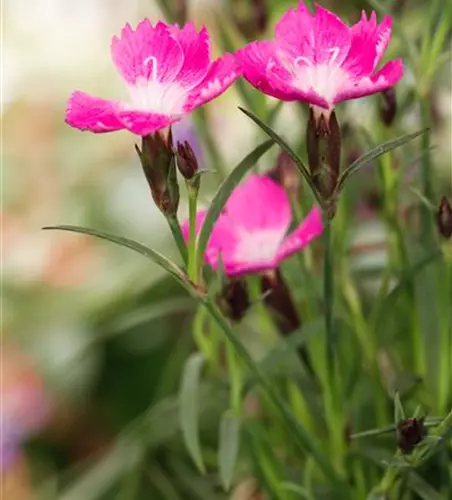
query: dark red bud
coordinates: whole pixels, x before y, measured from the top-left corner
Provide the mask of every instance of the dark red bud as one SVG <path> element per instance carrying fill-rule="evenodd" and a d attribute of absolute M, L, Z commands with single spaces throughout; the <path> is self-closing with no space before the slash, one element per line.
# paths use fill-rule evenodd
<path fill-rule="evenodd" d="M 389 88 L 381 93 L 380 107 L 379 111 L 382 122 L 387 126 L 391 126 L 395 118 L 397 111 L 397 105 L 396 94 L 394 88 Z"/>
<path fill-rule="evenodd" d="M 268 176 L 280 184 L 285 188 L 289 195 L 295 198 L 299 196 L 300 185 L 301 185 L 300 173 L 296 164 L 292 158 L 286 151 L 282 150 L 279 155 L 277 161 L 276 166 L 267 172 Z"/>
<path fill-rule="evenodd" d="M 334 110 L 330 112 L 319 112 L 310 107 L 310 114 L 306 134 L 306 141 L 309 167 L 313 182 L 326 203 L 330 208 L 331 218 L 334 214 L 335 208 L 335 191 L 337 186 L 340 171 L 341 149 L 341 131 Z"/>
<path fill-rule="evenodd" d="M 441 235 L 442 236 L 447 239 L 451 238 L 452 234 L 452 205 L 446 197 L 442 197 L 437 214 L 437 222 L 438 230 Z"/>
<path fill-rule="evenodd" d="M 136 150 L 141 161 L 142 167 L 150 188 L 153 199 L 157 206 L 165 216 L 171 216 L 176 214 L 179 203 L 179 189 L 177 181 L 176 168 L 176 162 L 172 142 L 172 133 L 170 128 L 167 138 L 160 132 L 142 137 L 142 146 L 141 151 L 137 145 Z"/>
<path fill-rule="evenodd" d="M 397 441 L 399 449 L 405 454 L 411 454 L 414 449 L 424 438 L 427 434 L 424 424 L 424 418 L 409 418 L 402 421 L 398 424 L 397 435 Z"/>
<path fill-rule="evenodd" d="M 242 0 L 231 0 L 231 10 L 233 18 L 238 29 L 244 37 L 250 40 L 253 40 L 266 31 L 269 19 L 269 11 L 267 3 L 268 0 L 249 0 L 247 3 Z"/>
<path fill-rule="evenodd" d="M 232 320 L 238 322 L 242 320 L 251 305 L 250 302 L 245 281 L 238 279 L 236 279 L 231 281 L 224 287 L 222 291 L 217 297 L 217 304 L 224 314 Z"/>
<path fill-rule="evenodd" d="M 178 141 L 177 148 L 177 165 L 180 172 L 183 177 L 188 180 L 192 179 L 198 171 L 198 164 L 197 159 L 193 150 L 188 141 L 182 143 Z"/>

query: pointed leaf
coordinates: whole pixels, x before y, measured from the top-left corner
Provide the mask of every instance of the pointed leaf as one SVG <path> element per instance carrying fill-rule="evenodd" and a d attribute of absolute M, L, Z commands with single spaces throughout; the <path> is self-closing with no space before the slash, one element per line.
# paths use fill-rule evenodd
<path fill-rule="evenodd" d="M 67 225 L 59 225 L 57 226 L 49 226 L 41 228 L 44 230 L 60 230 L 78 233 L 92 236 L 109 241 L 118 245 L 131 249 L 140 254 L 150 259 L 155 263 L 164 269 L 175 278 L 180 283 L 187 287 L 186 277 L 183 271 L 178 266 L 156 251 L 138 242 L 119 236 L 109 234 L 98 230 L 75 226 Z"/>
<path fill-rule="evenodd" d="M 398 392 L 397 391 L 394 395 L 394 419 L 395 425 L 406 419 L 406 415 Z"/>
<path fill-rule="evenodd" d="M 407 480 L 408 488 L 411 490 L 419 497 L 423 500 L 444 500 L 444 497 L 436 490 L 430 485 L 419 475 L 412 471 L 408 475 L 408 482 Z"/>
<path fill-rule="evenodd" d="M 284 150 L 289 154 L 296 164 L 300 172 L 303 176 L 310 187 L 317 201 L 322 208 L 323 206 L 323 202 L 317 190 L 312 181 L 310 173 L 302 161 L 284 139 L 279 136 L 276 132 L 251 112 L 240 107 L 238 108 L 258 125 L 266 134 Z"/>
<path fill-rule="evenodd" d="M 347 179 L 369 163 L 390 151 L 399 147 L 428 132 L 428 128 L 409 134 L 407 134 L 392 140 L 383 143 L 373 148 L 368 151 L 355 161 L 346 169 L 342 173 L 339 178 L 338 185 L 336 189 L 338 193 L 342 190 Z"/>
<path fill-rule="evenodd" d="M 233 415 L 229 412 L 227 412 L 221 417 L 220 428 L 219 451 L 219 473 L 225 491 L 229 491 L 233 479 L 234 471 L 238 455 L 240 443 L 241 419 Z"/>
<path fill-rule="evenodd" d="M 280 488 L 282 491 L 286 491 L 296 493 L 299 497 L 300 498 L 305 498 L 309 500 L 313 497 L 312 496 L 308 489 L 300 485 L 290 482 L 285 482 L 280 484 Z"/>
<path fill-rule="evenodd" d="M 179 410 L 179 419 L 186 447 L 199 470 L 204 474 L 205 468 L 202 456 L 199 435 L 199 389 L 201 373 L 205 358 L 201 353 L 194 353 L 186 361 L 182 375 L 181 386 L 179 396 L 180 403 Z"/>
<path fill-rule="evenodd" d="M 197 262 L 203 262 L 204 253 L 214 225 L 225 205 L 228 198 L 233 190 L 239 183 L 245 175 L 255 164 L 273 145 L 273 141 L 266 141 L 257 147 L 240 162 L 234 169 L 220 187 L 213 199 L 207 213 L 198 237 L 197 250 Z"/>

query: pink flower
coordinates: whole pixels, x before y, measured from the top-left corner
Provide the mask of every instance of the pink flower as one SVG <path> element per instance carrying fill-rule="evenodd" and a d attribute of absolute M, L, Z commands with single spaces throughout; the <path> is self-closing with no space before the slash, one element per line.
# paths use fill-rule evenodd
<path fill-rule="evenodd" d="M 376 70 L 388 45 L 391 35 L 391 17 L 386 16 L 378 26 L 374 11 L 368 20 L 364 11 L 359 22 L 350 27 L 343 23 L 336 15 L 316 4 L 316 14 L 311 14 L 302 2 L 296 9 L 287 11 L 276 26 L 276 36 L 274 41 L 253 42 L 239 51 L 238 55 L 243 64 L 244 76 L 251 84 L 264 93 L 285 101 L 303 101 L 315 106 L 330 110 L 338 103 L 345 100 L 357 98 L 386 90 L 394 85 L 402 78 L 404 70 L 401 59 L 390 61 L 380 69 Z"/>
<path fill-rule="evenodd" d="M 74 92 L 69 100 L 66 115 L 66 122 L 73 127 L 98 133 L 127 129 L 133 133 L 142 136 L 150 134 L 179 120 L 186 114 L 223 93 L 241 74 L 240 65 L 234 56 L 227 54 L 211 63 L 210 54 L 210 37 L 204 26 L 198 34 L 193 23 L 189 23 L 182 28 L 177 25 L 168 25 L 160 21 L 154 27 L 149 20 L 145 18 L 134 31 L 128 23 L 123 29 L 120 38 L 114 37 L 111 46 L 112 59 L 126 85 L 129 92 L 129 100 L 107 100 L 94 97 L 79 91 Z"/>
<path fill-rule="evenodd" d="M 252 175 L 233 191 L 215 225 L 205 253 L 205 260 L 213 269 L 217 269 L 220 256 L 227 276 L 233 276 L 275 269 L 283 261 L 304 247 L 323 232 L 322 214 L 319 208 L 314 207 L 300 225 L 291 233 L 287 234 L 292 218 L 291 206 L 287 194 L 281 186 L 267 176 L 259 175 Z M 197 218 L 197 232 L 199 232 L 207 211 L 200 211 Z M 182 227 L 184 238 L 188 239 L 188 221 Z"/>

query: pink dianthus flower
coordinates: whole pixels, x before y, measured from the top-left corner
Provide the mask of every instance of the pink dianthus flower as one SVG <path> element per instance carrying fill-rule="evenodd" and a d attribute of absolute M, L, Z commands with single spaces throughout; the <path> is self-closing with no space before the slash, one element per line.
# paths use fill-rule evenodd
<path fill-rule="evenodd" d="M 168 25 L 159 21 L 154 27 L 149 20 L 145 19 L 139 23 L 135 32 L 128 23 L 123 29 L 120 37 L 113 37 L 111 48 L 112 59 L 129 92 L 129 98 L 122 100 L 107 100 L 91 96 L 83 92 L 75 91 L 69 100 L 66 115 L 66 122 L 74 128 L 99 133 L 127 129 L 137 135 L 144 136 L 155 132 L 179 120 L 186 114 L 223 93 L 241 74 L 240 65 L 234 56 L 227 53 L 212 63 L 210 55 L 210 36 L 205 26 L 198 33 L 192 21 L 181 28 L 177 25 Z"/>

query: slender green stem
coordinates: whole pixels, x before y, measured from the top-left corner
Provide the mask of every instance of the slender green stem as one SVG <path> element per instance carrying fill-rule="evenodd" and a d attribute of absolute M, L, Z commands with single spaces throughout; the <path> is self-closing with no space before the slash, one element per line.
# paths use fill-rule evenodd
<path fill-rule="evenodd" d="M 191 281 L 196 285 L 198 281 L 198 268 L 196 246 L 196 224 L 197 202 L 198 190 L 193 188 L 187 183 L 189 210 L 189 232 L 188 255 L 188 275 Z"/>
<path fill-rule="evenodd" d="M 428 133 L 424 133 L 421 138 L 422 157 L 421 158 L 421 171 L 422 193 L 424 198 L 432 203 L 434 194 L 432 176 L 433 175 L 430 154 L 431 147 L 430 134 Z M 422 237 L 425 246 L 429 248 L 432 242 L 433 232 L 433 221 L 430 210 L 426 206 L 422 205 L 420 209 L 421 211 Z M 420 96 L 420 103 L 421 125 L 424 128 L 430 127 L 430 103 L 429 98 L 425 96 Z"/>
<path fill-rule="evenodd" d="M 324 397 L 326 418 L 331 438 L 332 453 L 338 470 L 341 471 L 343 467 L 344 435 L 342 412 L 340 408 L 338 380 L 336 376 L 336 370 L 335 347 L 336 340 L 334 328 L 334 319 L 333 315 L 334 303 L 334 259 L 333 238 L 331 222 L 327 222 L 324 233 L 325 248 L 324 263 L 324 285 L 325 327 L 326 335 L 325 340 L 326 378 L 326 387 L 324 387 Z"/>
<path fill-rule="evenodd" d="M 438 411 L 442 413 L 446 410 L 448 402 L 452 396 L 451 392 L 452 364 L 452 315 L 450 309 L 450 298 L 452 295 L 452 260 L 451 262 L 446 254 L 444 257 L 445 261 L 444 264 L 445 268 L 444 275 L 444 287 L 441 294 L 444 301 L 442 308 L 443 312 L 440 328 L 439 354 L 438 387 Z"/>
<path fill-rule="evenodd" d="M 230 387 L 230 405 L 236 416 L 241 416 L 242 410 L 242 395 L 243 379 L 241 369 L 237 355 L 231 342 L 226 341 L 226 351 L 228 367 Z"/>
<path fill-rule="evenodd" d="M 178 248 L 180 254 L 184 263 L 187 264 L 187 249 L 182 233 L 181 229 L 180 224 L 176 215 L 168 216 L 167 215 L 166 219 L 172 233 L 175 242 Z"/>
<path fill-rule="evenodd" d="M 289 429 L 293 431 L 293 436 L 299 446 L 307 451 L 323 472 L 334 483 L 338 493 L 349 494 L 349 487 L 343 480 L 341 476 L 333 467 L 321 449 L 313 438 L 300 424 L 284 402 L 283 402 L 258 365 L 254 363 L 250 355 L 243 345 L 235 336 L 227 321 L 210 299 L 200 295 L 199 298 L 203 303 L 224 334 L 228 341 L 230 341 L 239 357 L 251 372 L 255 375 L 268 398 L 275 406 L 283 420 Z"/>

